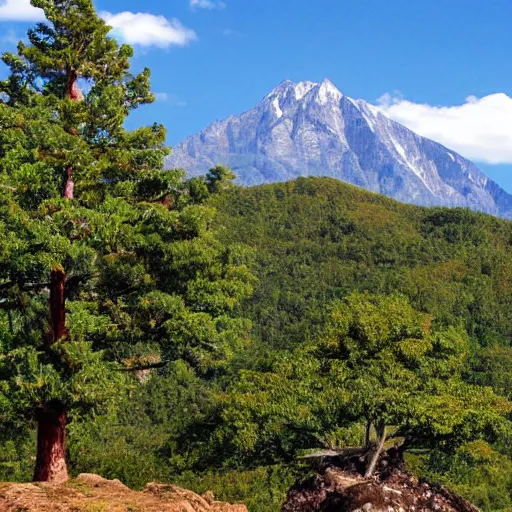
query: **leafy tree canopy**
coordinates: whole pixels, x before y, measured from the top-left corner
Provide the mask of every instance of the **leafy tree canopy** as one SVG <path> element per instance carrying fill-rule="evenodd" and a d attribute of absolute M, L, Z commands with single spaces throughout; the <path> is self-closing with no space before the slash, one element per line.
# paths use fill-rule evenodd
<path fill-rule="evenodd" d="M 402 296 L 380 296 L 365 294 L 352 294 L 343 301 L 333 305 L 322 333 L 293 355 L 285 354 L 276 362 L 270 372 L 246 372 L 233 388 L 225 412 L 225 431 L 235 454 L 248 457 L 291 457 L 297 448 L 310 448 L 321 445 L 339 450 L 351 442 L 359 442 L 368 452 L 368 474 L 372 473 L 379 453 L 392 438 L 405 450 L 413 448 L 441 448 L 448 452 L 467 442 L 482 438 L 495 439 L 512 433 L 507 417 L 511 410 L 510 402 L 492 393 L 492 389 L 468 384 L 463 379 L 469 348 L 467 336 L 460 328 L 433 330 L 430 317 L 415 310 Z"/>

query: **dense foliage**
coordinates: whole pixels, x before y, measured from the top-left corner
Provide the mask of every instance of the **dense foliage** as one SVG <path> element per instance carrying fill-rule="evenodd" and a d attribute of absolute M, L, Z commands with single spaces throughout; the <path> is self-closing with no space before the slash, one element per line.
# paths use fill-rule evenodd
<path fill-rule="evenodd" d="M 463 209 L 423 208 L 403 204 L 327 178 L 307 178 L 288 183 L 236 190 L 213 201 L 221 213 L 219 228 L 223 240 L 245 242 L 254 248 L 257 254 L 256 269 L 260 282 L 252 299 L 251 312 L 257 338 L 273 348 L 292 348 L 304 341 L 316 326 L 322 324 L 327 312 L 325 305 L 354 291 L 367 291 L 380 294 L 400 293 L 406 296 L 415 308 L 433 315 L 433 322 L 440 325 L 463 325 L 474 347 L 508 346 L 512 335 L 512 318 L 509 313 L 512 305 L 512 222 Z"/>
<path fill-rule="evenodd" d="M 257 461 L 268 463 L 274 460 L 292 460 L 298 449 L 319 446 L 338 448 L 350 444 L 369 447 L 374 431 L 376 448 L 368 453 L 366 473 L 371 476 L 380 452 L 388 441 L 398 443 L 403 450 L 439 448 L 449 452 L 470 441 L 484 437 L 511 439 L 511 426 L 506 417 L 512 409 L 507 399 L 497 396 L 491 389 L 464 383 L 463 375 L 469 349 L 466 334 L 456 329 L 437 330 L 432 328 L 430 317 L 413 309 L 403 297 L 353 294 L 332 307 L 322 333 L 301 349 L 291 354 L 283 353 L 268 371 L 243 371 L 238 382 L 229 389 L 229 400 L 223 414 L 225 435 L 224 454 L 229 448 L 248 465 Z"/>
<path fill-rule="evenodd" d="M 317 350 L 330 339 L 333 323 L 342 326 L 355 314 L 364 327 L 356 327 L 358 343 L 333 344 L 342 360 L 356 356 L 362 386 L 357 389 L 363 393 L 371 377 L 380 380 L 378 367 L 369 372 L 373 357 L 358 350 L 373 347 L 371 331 L 380 333 L 375 339 L 385 343 L 382 330 L 391 320 L 387 306 L 372 311 L 371 303 L 398 300 L 409 312 L 412 305 L 415 317 L 427 319 L 428 329 L 440 343 L 432 352 L 439 365 L 452 349 L 454 357 L 448 357 L 446 369 L 452 375 L 441 402 L 430 389 L 421 397 L 427 407 L 418 413 L 448 413 L 422 433 L 417 431 L 411 440 L 418 448 L 437 438 L 425 455 L 407 458 L 418 472 L 458 488 L 486 510 L 496 510 L 512 506 L 510 483 L 505 474 L 510 460 L 509 403 L 496 395 L 510 400 L 512 363 L 512 322 L 509 314 L 512 288 L 512 223 L 463 209 L 421 208 L 402 204 L 331 179 L 309 178 L 293 182 L 232 191 L 212 200 L 219 211 L 218 232 L 224 241 L 235 240 L 249 244 L 255 251 L 254 271 L 259 279 L 252 299 L 245 307 L 254 324 L 252 353 L 236 363 L 250 370 L 232 387 L 240 418 L 253 419 L 236 433 L 240 437 L 259 424 L 257 456 L 280 452 L 274 448 L 276 442 L 285 453 L 312 445 L 312 436 L 324 446 L 364 444 L 365 434 L 364 422 L 340 426 L 333 417 L 323 424 L 329 410 L 315 416 L 310 413 L 317 406 L 322 382 L 313 366 L 319 359 L 311 357 L 311 345 Z M 397 387 L 390 412 L 393 433 L 400 422 L 400 408 L 405 398 L 400 388 L 414 383 L 405 374 L 389 382 Z M 392 365 L 394 375 L 405 370 L 403 357 L 393 364 L 394 355 L 389 351 L 377 364 Z M 372 400 L 393 392 L 393 387 L 381 386 L 386 379 L 368 387 Z M 463 408 L 456 403 L 463 396 L 471 418 L 459 415 Z M 424 358 L 420 337 L 411 356 Z M 340 307 L 347 299 L 356 307 L 339 315 Z M 269 395 L 277 398 L 268 402 L 271 414 L 259 405 Z M 445 420 L 453 421 L 451 434 L 447 435 Z M 362 298 L 366 305 L 361 315 L 357 302 Z M 340 381 L 345 371 L 333 377 Z M 383 394 L 373 395 L 378 388 Z"/>
<path fill-rule="evenodd" d="M 202 203 L 213 191 L 222 190 L 229 175 L 223 168 L 213 169 L 206 178 L 185 181 L 183 171 L 163 173 L 165 129 L 157 125 L 128 132 L 123 123 L 130 110 L 153 101 L 147 69 L 135 77 L 128 72 L 132 49 L 106 36 L 110 28 L 96 15 L 91 0 L 34 0 L 32 5 L 43 8 L 48 21 L 29 31 L 29 45 L 20 42 L 17 55 L 5 54 L 2 59 L 12 72 L 0 85 L 0 227 L 0 297 L 1 315 L 0 400 L 2 428 L 19 434 L 36 418 L 40 427 L 35 477 L 39 479 L 66 478 L 64 459 L 54 454 L 65 449 L 65 423 L 93 413 L 108 412 L 134 385 L 125 370 L 134 370 L 142 380 L 149 368 L 179 359 L 206 377 L 220 371 L 247 338 L 247 322 L 231 314 L 238 301 L 250 293 L 252 278 L 246 267 L 244 250 L 218 242 L 210 232 L 214 211 Z M 78 88 L 81 82 L 87 86 L 85 93 Z"/>

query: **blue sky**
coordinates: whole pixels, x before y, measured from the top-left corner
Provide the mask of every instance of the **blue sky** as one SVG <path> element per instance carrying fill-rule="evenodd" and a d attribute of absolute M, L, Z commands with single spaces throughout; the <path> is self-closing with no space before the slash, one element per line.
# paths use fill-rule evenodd
<path fill-rule="evenodd" d="M 114 35 L 135 44 L 134 68 L 150 67 L 153 72 L 153 85 L 159 101 L 133 115 L 130 125 L 160 121 L 167 125 L 169 143 L 173 144 L 200 130 L 213 121 L 250 109 L 283 79 L 321 81 L 326 76 L 346 95 L 381 105 L 388 115 L 470 158 L 508 191 L 512 192 L 512 41 L 512 1 L 506 0 L 244 0 L 96 0 L 96 7 L 116 29 Z M 12 49 L 14 40 L 22 35 L 37 17 L 24 0 L 0 0 L 0 51 Z"/>

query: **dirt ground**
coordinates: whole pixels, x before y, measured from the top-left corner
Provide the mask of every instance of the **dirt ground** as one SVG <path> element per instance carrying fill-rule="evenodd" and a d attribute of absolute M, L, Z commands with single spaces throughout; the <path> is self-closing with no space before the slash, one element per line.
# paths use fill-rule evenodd
<path fill-rule="evenodd" d="M 469 503 L 461 497 L 440 486 L 433 486 L 425 482 L 419 482 L 415 477 L 403 472 L 395 471 L 387 478 L 382 480 L 378 478 L 366 479 L 358 475 L 345 472 L 337 468 L 329 468 L 322 474 L 317 474 L 291 489 L 281 512 L 480 512 L 478 508 Z"/>
<path fill-rule="evenodd" d="M 200 496 L 190 491 L 171 485 L 149 483 L 142 492 L 132 491 L 117 480 L 108 480 L 96 475 L 82 474 L 75 479 L 60 485 L 44 483 L 14 484 L 10 483 L 0 484 L 0 512 L 247 512 L 245 505 L 233 505 L 215 501 L 212 493 Z"/>

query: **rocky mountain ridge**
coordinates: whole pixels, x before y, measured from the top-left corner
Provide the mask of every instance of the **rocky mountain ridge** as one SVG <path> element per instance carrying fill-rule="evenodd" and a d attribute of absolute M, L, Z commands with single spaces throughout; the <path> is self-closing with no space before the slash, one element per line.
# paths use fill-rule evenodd
<path fill-rule="evenodd" d="M 239 183 L 246 186 L 290 180 L 302 176 L 330 176 L 404 202 L 421 205 L 461 206 L 512 219 L 512 197 L 491 180 L 474 164 L 460 155 L 431 140 L 422 137 L 387 117 L 376 107 L 362 100 L 355 100 L 342 94 L 327 78 L 322 83 L 285 81 L 278 86 L 255 107 L 240 115 L 216 122 L 176 146 L 166 163 L 166 168 L 184 168 L 193 176 L 204 174 L 209 168 L 219 164 L 231 167 L 237 175 Z"/>

